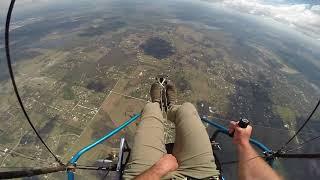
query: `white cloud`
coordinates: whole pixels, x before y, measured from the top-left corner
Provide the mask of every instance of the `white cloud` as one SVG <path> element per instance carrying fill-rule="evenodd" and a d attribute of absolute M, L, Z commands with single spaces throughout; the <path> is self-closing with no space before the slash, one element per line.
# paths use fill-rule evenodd
<path fill-rule="evenodd" d="M 227 7 L 236 9 L 242 12 L 269 17 L 277 21 L 288 24 L 291 27 L 295 28 L 300 31 L 308 35 L 317 39 L 320 38 L 320 5 L 314 5 L 314 6 L 307 4 L 283 4 L 269 3 L 263 0 L 220 0 L 219 4 Z"/>
<path fill-rule="evenodd" d="M 315 13 L 316 13 L 320 14 L 320 5 L 315 5 L 311 7 L 310 10 L 314 12 Z"/>

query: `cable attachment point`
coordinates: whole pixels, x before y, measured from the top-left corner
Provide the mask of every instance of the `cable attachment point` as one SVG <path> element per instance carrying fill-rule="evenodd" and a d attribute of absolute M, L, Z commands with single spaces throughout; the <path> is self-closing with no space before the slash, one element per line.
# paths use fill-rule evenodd
<path fill-rule="evenodd" d="M 276 152 L 272 151 L 265 151 L 263 152 L 265 160 L 268 162 L 270 166 L 272 166 L 274 159 L 275 161 L 276 155 L 275 157 Z"/>
<path fill-rule="evenodd" d="M 76 168 L 76 166 L 77 165 L 73 164 L 68 163 L 66 167 L 66 170 L 69 171 L 75 172 Z"/>

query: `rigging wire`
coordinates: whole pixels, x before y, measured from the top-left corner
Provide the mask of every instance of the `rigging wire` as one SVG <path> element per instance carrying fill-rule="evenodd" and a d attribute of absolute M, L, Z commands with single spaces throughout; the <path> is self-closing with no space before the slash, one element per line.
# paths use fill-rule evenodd
<path fill-rule="evenodd" d="M 31 121 L 26 111 L 21 98 L 19 94 L 18 89 L 16 84 L 12 67 L 11 62 L 10 52 L 9 41 L 9 33 L 11 17 L 15 2 L 15 0 L 11 0 L 9 8 L 7 13 L 5 29 L 5 50 L 7 59 L 7 63 L 11 80 L 14 90 L 16 96 L 18 100 L 20 106 L 29 124 L 35 133 L 38 138 L 48 151 L 55 159 L 59 164 L 64 165 L 60 160 L 52 151 L 47 145 L 41 137 L 37 131 L 35 127 Z"/>
<path fill-rule="evenodd" d="M 320 138 L 320 136 L 316 136 L 318 137 L 315 137 L 305 141 L 304 142 L 299 144 L 294 148 L 287 150 L 285 151 L 288 152 L 292 152 L 292 151 L 300 149 L 304 147 L 303 145 L 304 145 L 313 141 Z"/>
<path fill-rule="evenodd" d="M 45 160 L 34 157 L 29 156 L 16 152 L 12 150 L 10 150 L 10 152 L 0 149 L 0 152 L 5 153 L 7 153 L 11 155 L 15 155 L 23 158 L 36 161 L 49 164 L 53 164 Z M 7 168 L 6 166 L 5 168 Z"/>
<path fill-rule="evenodd" d="M 302 125 L 294 135 L 277 151 L 277 153 L 281 153 L 287 146 L 299 133 L 305 126 L 310 120 L 312 116 L 313 116 L 320 104 L 320 99 L 319 99 L 316 106 L 315 107 L 308 117 Z"/>

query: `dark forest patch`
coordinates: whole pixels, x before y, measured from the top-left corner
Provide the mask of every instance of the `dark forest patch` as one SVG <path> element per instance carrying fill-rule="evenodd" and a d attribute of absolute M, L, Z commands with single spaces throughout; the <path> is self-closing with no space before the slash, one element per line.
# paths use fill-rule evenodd
<path fill-rule="evenodd" d="M 270 82 L 266 81 L 267 82 L 253 82 L 249 80 L 239 80 L 235 82 L 236 88 L 236 93 L 230 97 L 230 111 L 228 114 L 233 118 L 247 118 L 254 122 L 254 124 L 258 124 L 266 126 L 277 127 L 282 128 L 283 126 L 282 122 L 279 116 L 273 113 L 272 108 L 272 101 L 269 96 L 270 92 Z"/>
<path fill-rule="evenodd" d="M 158 59 L 163 59 L 168 57 L 174 54 L 175 53 L 175 49 L 171 44 L 171 43 L 165 40 L 158 37 L 152 37 L 154 38 L 149 38 L 144 44 L 140 45 L 140 48 L 144 50 L 144 53 Z"/>
<path fill-rule="evenodd" d="M 189 81 L 185 79 L 185 77 L 181 75 L 177 75 L 175 80 L 177 89 L 179 90 L 177 91 L 184 92 L 190 90 L 192 90 L 192 87 Z"/>
<path fill-rule="evenodd" d="M 39 131 L 40 136 L 44 138 L 45 140 L 47 137 L 53 129 L 58 121 L 59 117 L 58 116 L 54 116 L 54 117 L 49 118 L 48 122 L 45 124 L 46 125 L 42 127 Z"/>
<path fill-rule="evenodd" d="M 31 133 L 33 132 L 29 132 L 28 134 L 23 135 L 23 136 L 20 141 L 19 143 L 22 144 L 28 144 L 33 143 L 31 144 L 35 143 L 36 139 L 36 137 Z"/>
<path fill-rule="evenodd" d="M 46 140 L 51 132 L 57 124 L 59 117 L 60 116 L 53 116 L 55 117 L 50 117 L 48 121 L 42 128 L 38 131 L 40 136 L 45 140 Z M 22 144 L 36 144 L 40 143 L 40 141 L 34 134 L 34 132 L 30 131 L 22 137 L 19 143 Z"/>
<path fill-rule="evenodd" d="M 87 84 L 86 88 L 87 86 L 87 89 L 94 90 L 96 92 L 104 92 L 104 90 L 106 87 L 106 85 L 101 82 L 97 81 L 91 81 Z"/>

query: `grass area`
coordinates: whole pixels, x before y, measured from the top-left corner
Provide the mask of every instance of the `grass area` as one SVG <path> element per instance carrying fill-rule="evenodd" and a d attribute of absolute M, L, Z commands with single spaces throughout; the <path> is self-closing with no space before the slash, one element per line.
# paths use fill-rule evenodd
<path fill-rule="evenodd" d="M 67 100 L 71 100 L 75 99 L 75 94 L 70 86 L 64 86 L 63 91 L 63 99 Z"/>
<path fill-rule="evenodd" d="M 280 116 L 283 121 L 291 126 L 293 126 L 293 122 L 295 122 L 296 118 L 296 113 L 291 109 L 287 107 L 281 106 L 277 106 L 276 105 L 275 110 Z"/>
<path fill-rule="evenodd" d="M 295 132 L 296 128 L 296 120 L 297 116 L 296 112 L 291 109 L 287 107 L 276 105 L 278 106 L 275 106 L 273 111 L 275 111 L 280 117 L 284 124 L 287 129 L 290 129 L 294 131 L 288 131 L 289 136 L 293 136 Z M 297 137 L 294 139 L 297 144 L 299 143 L 299 138 Z"/>

